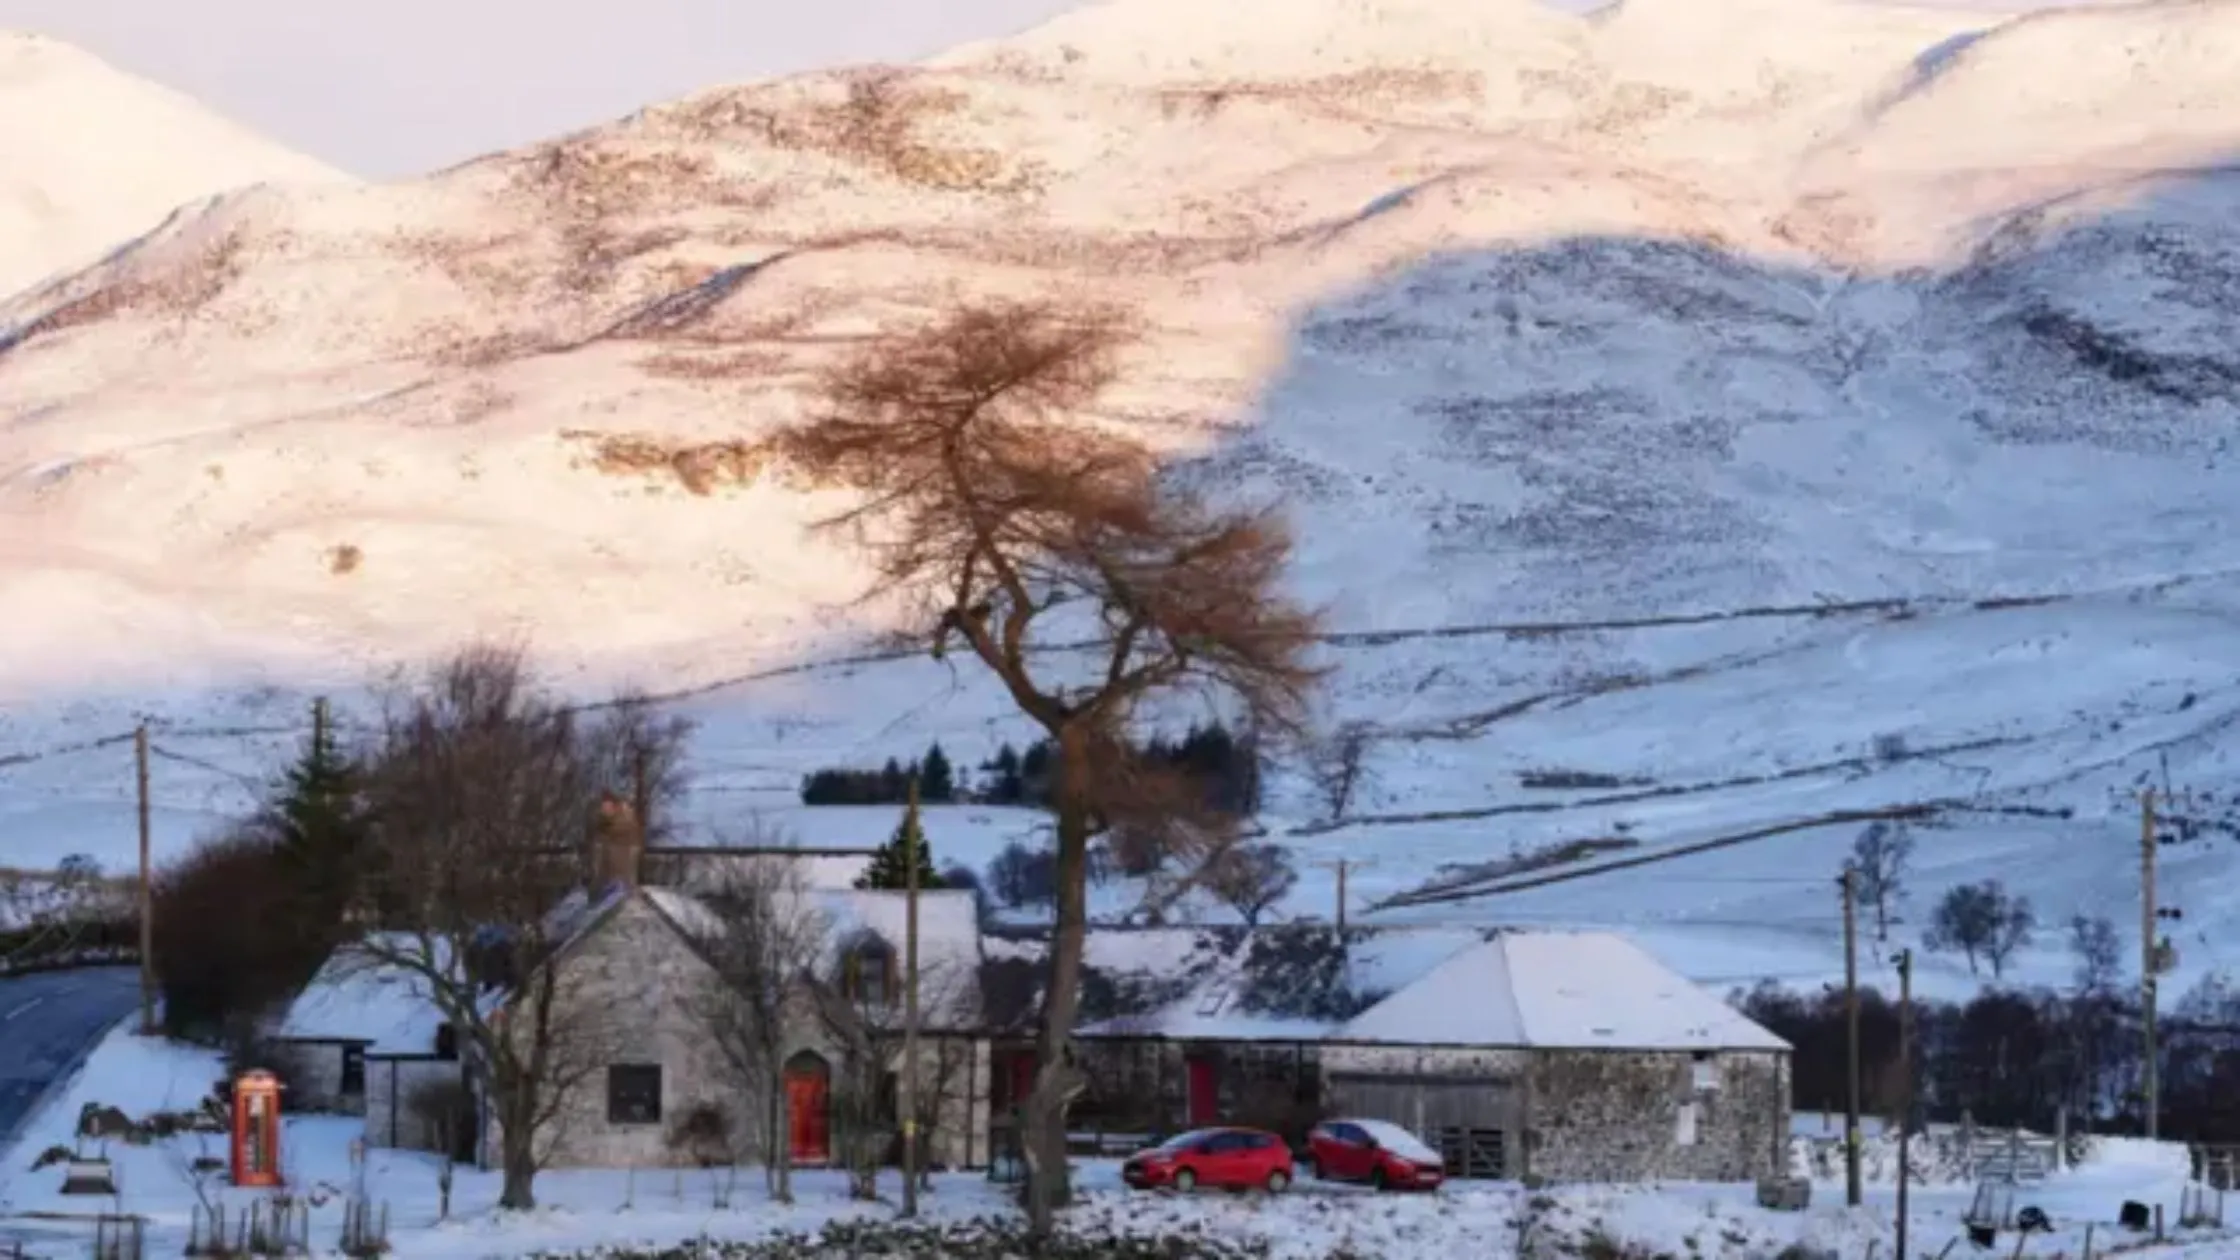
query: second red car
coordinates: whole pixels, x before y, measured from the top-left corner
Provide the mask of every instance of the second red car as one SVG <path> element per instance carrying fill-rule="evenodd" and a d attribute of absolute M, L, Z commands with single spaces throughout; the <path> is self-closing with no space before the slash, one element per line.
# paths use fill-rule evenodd
<path fill-rule="evenodd" d="M 1366 1119 L 1338 1119 L 1319 1124 L 1308 1137 L 1310 1171 L 1317 1179 L 1366 1183 L 1378 1189 L 1434 1188 L 1444 1182 L 1443 1158 L 1413 1134 L 1390 1122 Z"/>

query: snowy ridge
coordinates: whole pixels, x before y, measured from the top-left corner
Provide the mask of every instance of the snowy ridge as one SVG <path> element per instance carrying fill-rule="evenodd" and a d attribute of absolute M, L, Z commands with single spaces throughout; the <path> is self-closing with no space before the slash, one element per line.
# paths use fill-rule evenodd
<path fill-rule="evenodd" d="M 1178 27 L 1170 0 L 1124 0 L 930 62 L 722 88 L 412 184 L 254 189 L 187 209 L 103 263 L 0 303 L 0 605 L 38 610 L 0 623 L 0 845 L 38 861 L 128 838 L 130 777 L 110 749 L 4 764 L 158 717 L 164 762 L 157 827 L 168 852 L 240 797 L 288 740 L 194 732 L 296 723 L 304 687 L 340 688 L 472 634 L 525 636 L 571 686 L 629 680 L 691 696 L 703 793 L 731 811 L 782 805 L 809 768 L 915 754 L 933 736 L 975 762 L 1022 731 L 972 676 L 882 651 L 854 558 L 803 542 L 800 527 L 830 505 L 766 466 L 755 438 L 798 411 L 800 381 L 854 339 L 972 295 L 1092 292 L 1136 308 L 1151 331 L 1106 407 L 1216 494 L 1286 499 L 1300 534 L 1300 592 L 1332 609 L 1333 717 L 1375 726 L 1374 784 L 1335 827 L 1299 777 L 1279 777 L 1266 824 L 1304 860 L 1375 851 L 1356 906 L 1390 921 L 1625 926 L 1694 979 L 1825 970 L 1833 918 L 1823 889 L 1851 833 L 1814 820 L 1929 804 L 1909 934 L 1947 881 L 2004 877 L 2054 925 L 2132 877 L 2116 788 L 2150 772 L 2209 789 L 2231 783 L 2240 523 L 2228 463 L 2240 426 L 2240 177 L 2234 0 L 2043 15 L 1987 30 L 1984 16 L 1817 2 L 1694 15 L 1658 0 L 1585 21 L 1529 4 L 1244 4 Z M 2206 846 L 2171 859 L 2204 933 L 2232 914 L 2210 895 L 2232 855 Z M 1660 859 L 1570 883 L 1517 887 L 1571 844 L 1611 862 Z M 1310 866 L 1285 913 L 1327 913 L 1326 869 Z M 1957 963 L 1923 968 L 1924 991 L 1973 981 Z M 2051 940 L 2026 974 L 2064 973 Z"/>
<path fill-rule="evenodd" d="M 64 268 L 80 267 L 183 203 L 225 190 L 257 183 L 325 182 L 340 179 L 339 173 L 252 134 L 181 95 L 124 74 L 76 49 L 44 37 L 0 30 L 0 117 L 35 121 L 0 130 L 0 296 L 6 296 Z"/>

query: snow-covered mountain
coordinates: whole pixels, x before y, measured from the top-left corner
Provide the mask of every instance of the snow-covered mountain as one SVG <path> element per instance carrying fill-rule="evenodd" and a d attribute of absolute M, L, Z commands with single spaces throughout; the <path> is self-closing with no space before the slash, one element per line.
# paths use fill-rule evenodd
<path fill-rule="evenodd" d="M 126 850 L 127 749 L 5 759 L 163 719 L 159 784 L 167 845 L 234 800 L 282 737 L 223 734 L 295 721 L 301 692 L 486 633 L 521 634 L 585 686 L 620 677 L 699 695 L 701 781 L 711 814 L 782 800 L 812 765 L 912 754 L 934 735 L 973 760 L 1018 730 L 972 676 L 921 660 L 853 661 L 880 628 L 851 606 L 862 570 L 799 532 L 819 508 L 756 457 L 754 436 L 793 412 L 803 372 L 860 337 L 973 294 L 1089 292 L 1136 307 L 1151 330 L 1107 409 L 1224 493 L 1285 496 L 1300 530 L 1302 592 L 1332 608 L 1333 716 L 1375 723 L 1374 784 L 1344 826 L 1320 825 L 1306 784 L 1288 783 L 1268 822 L 1305 859 L 1359 858 L 1357 908 L 1396 921 L 1624 923 L 1701 975 L 1822 974 L 1834 959 L 1834 866 L 1856 827 L 1805 829 L 1526 891 L 1503 860 L 1599 840 L 1593 866 L 1856 810 L 1929 802 L 1906 937 L 1947 883 L 1996 876 L 2032 898 L 2049 927 L 2024 974 L 2062 976 L 2058 925 L 2079 909 L 2130 923 L 2136 832 L 2108 791 L 2145 771 L 2202 789 L 2235 784 L 2240 548 L 2240 2 L 2203 0 L 1996 18 L 1815 0 L 1717 5 L 1640 0 L 1581 19 L 1523 0 L 1472 6 L 1444 0 L 1113 0 L 1019 37 L 931 60 L 721 89 L 411 184 L 252 189 L 184 211 L 103 262 L 0 305 L 0 841 L 30 856 Z M 2164 885 L 2206 940 L 2240 913 L 2223 895 L 2231 838 L 2172 849 Z M 1316 865 L 1290 908 L 1319 913 L 1332 893 Z"/>
<path fill-rule="evenodd" d="M 327 182 L 341 179 L 337 172 L 254 135 L 174 91 L 134 78 L 73 47 L 42 36 L 0 30 L 0 137 L 0 297 L 66 270 L 85 266 L 184 203 L 260 182 Z"/>

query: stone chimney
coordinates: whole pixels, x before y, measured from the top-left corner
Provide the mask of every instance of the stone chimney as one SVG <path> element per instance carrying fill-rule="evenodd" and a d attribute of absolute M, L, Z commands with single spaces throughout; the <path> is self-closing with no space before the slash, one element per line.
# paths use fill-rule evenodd
<path fill-rule="evenodd" d="M 641 881 L 644 839 L 634 808 L 624 799 L 611 791 L 603 793 L 597 806 L 592 825 L 592 883 L 601 889 L 617 883 L 635 888 Z"/>

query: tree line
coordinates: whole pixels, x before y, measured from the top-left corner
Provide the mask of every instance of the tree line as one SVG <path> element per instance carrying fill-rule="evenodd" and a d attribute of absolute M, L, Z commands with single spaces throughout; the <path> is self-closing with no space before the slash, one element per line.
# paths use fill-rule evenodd
<path fill-rule="evenodd" d="M 1965 1003 L 1915 1000 L 1912 1005 L 1912 1092 L 1917 1120 L 1957 1121 L 1963 1113 L 1988 1126 L 2019 1126 L 2050 1133 L 2064 1111 L 2073 1130 L 2144 1132 L 2144 1051 L 2140 1007 L 2113 967 L 2113 930 L 2103 919 L 2079 918 L 2068 929 L 2079 958 L 2077 981 L 2067 990 L 1990 987 Z M 2240 1142 L 2240 995 L 2215 973 L 2158 1013 L 2158 1131 L 2167 1138 L 2201 1142 Z M 1847 1001 L 1841 988 L 1806 996 L 1769 982 L 1729 997 L 1732 1006 L 1793 1044 L 1793 1105 L 1800 1111 L 1842 1112 L 1847 1098 Z M 1867 1114 L 1895 1117 L 1907 1099 L 1899 1004 L 1870 985 L 1859 994 L 1862 1107 Z"/>
<path fill-rule="evenodd" d="M 919 758 L 907 764 L 892 757 L 879 767 L 825 767 L 804 776 L 799 793 L 803 805 L 903 805 L 915 778 L 920 800 L 927 803 L 972 803 L 1050 807 L 1053 789 L 1052 774 L 1056 745 L 1047 737 L 1029 742 L 1022 751 L 1007 741 L 972 774 L 960 773 L 937 741 Z M 1129 743 L 1131 756 L 1143 763 L 1170 768 L 1194 783 L 1208 808 L 1236 816 L 1249 816 L 1260 809 L 1264 768 L 1257 740 L 1232 734 L 1219 720 L 1204 725 L 1193 723 L 1179 740 L 1160 735 Z"/>

